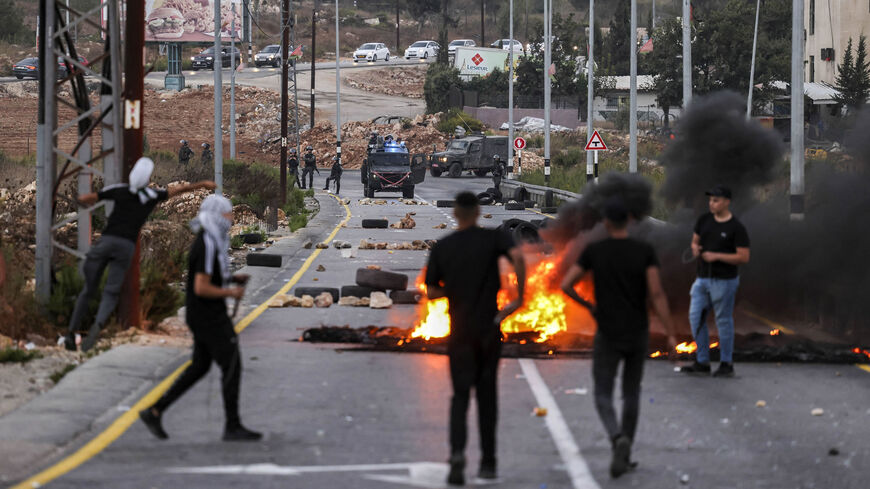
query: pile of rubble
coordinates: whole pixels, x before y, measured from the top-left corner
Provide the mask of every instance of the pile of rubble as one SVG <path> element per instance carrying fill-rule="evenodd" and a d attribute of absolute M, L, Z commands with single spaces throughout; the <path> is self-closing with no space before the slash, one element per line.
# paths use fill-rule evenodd
<path fill-rule="evenodd" d="M 342 164 L 345 169 L 358 169 L 365 157 L 371 132 L 376 131 L 382 136 L 390 134 L 405 141 L 410 153 L 429 153 L 436 145 L 442 148 L 449 138 L 436 129 L 440 114 L 433 115 L 420 115 L 405 123 L 405 129 L 402 123 L 390 124 L 375 124 L 371 122 L 350 122 L 342 124 Z M 301 148 L 312 145 L 319 167 L 328 167 L 335 152 L 336 133 L 334 124 L 329 121 L 320 121 L 312 128 L 301 135 Z M 280 148 L 276 146 L 273 151 L 278 152 Z"/>
<path fill-rule="evenodd" d="M 372 242 L 362 238 L 357 249 L 362 250 L 414 250 L 423 251 L 431 249 L 437 241 L 434 240 L 414 240 L 410 242 L 398 242 L 394 243 L 382 242 Z"/>
<path fill-rule="evenodd" d="M 412 217 L 412 216 L 417 214 L 414 212 L 410 212 L 412 213 L 408 213 L 399 221 L 390 225 L 391 228 L 398 229 L 413 229 L 416 225 L 416 223 Z"/>
<path fill-rule="evenodd" d="M 381 94 L 411 98 L 423 98 L 423 86 L 425 81 L 426 65 L 417 68 L 411 67 L 395 68 L 380 70 L 361 70 L 348 76 L 344 83 L 350 87 Z"/>

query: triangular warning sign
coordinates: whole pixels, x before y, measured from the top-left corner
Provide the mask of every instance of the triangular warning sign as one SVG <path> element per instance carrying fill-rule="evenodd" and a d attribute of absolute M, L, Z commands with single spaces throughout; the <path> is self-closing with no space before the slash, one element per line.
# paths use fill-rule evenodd
<path fill-rule="evenodd" d="M 585 148 L 586 151 L 590 151 L 607 150 L 606 146 L 598 131 L 596 129 L 592 135 L 587 144 Z"/>

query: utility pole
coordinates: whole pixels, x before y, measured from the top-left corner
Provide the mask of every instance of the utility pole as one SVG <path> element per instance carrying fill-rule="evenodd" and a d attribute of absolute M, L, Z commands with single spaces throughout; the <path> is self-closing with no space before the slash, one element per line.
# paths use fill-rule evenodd
<path fill-rule="evenodd" d="M 637 150 L 637 0 L 631 0 L 630 44 L 630 148 L 629 169 L 630 173 L 635 173 L 638 171 Z"/>
<path fill-rule="evenodd" d="M 590 0 L 589 15 L 588 57 L 587 62 L 587 141 L 593 136 L 594 100 L 594 0 Z M 593 171 L 594 159 L 593 151 L 587 151 L 587 172 L 586 183 L 590 184 L 594 179 Z"/>
<path fill-rule="evenodd" d="M 796 221 L 802 221 L 804 217 L 804 129 L 803 123 L 804 115 L 804 75 L 803 66 L 804 44 L 803 34 L 804 10 L 804 0 L 792 0 L 792 47 L 791 80 L 791 121 L 790 140 L 791 144 L 790 173 L 790 219 Z"/>
<path fill-rule="evenodd" d="M 288 124 L 288 67 L 289 61 L 290 13 L 290 0 L 282 0 L 281 19 L 281 62 L 282 66 L 281 77 L 281 136 L 280 159 L 280 201 L 282 205 L 287 203 L 287 168 Z"/>
<path fill-rule="evenodd" d="M 652 13 L 651 26 L 653 30 L 655 30 L 656 24 L 656 0 L 652 0 Z M 648 33 L 649 37 L 653 36 L 651 31 L 650 33 Z"/>
<path fill-rule="evenodd" d="M 316 22 L 317 0 L 314 0 L 312 15 L 312 26 L 311 24 L 312 32 L 311 36 L 312 38 L 311 55 L 310 78 L 310 127 L 313 128 L 315 121 L 315 79 L 316 71 L 315 67 L 316 47 Z"/>
<path fill-rule="evenodd" d="M 230 56 L 231 80 L 230 103 L 230 159 L 236 159 L 236 132 L 235 109 L 235 73 L 236 69 L 235 60 L 235 35 L 236 31 L 235 26 L 235 15 L 233 15 L 231 22 L 231 43 Z"/>
<path fill-rule="evenodd" d="M 215 176 L 214 180 L 217 187 L 215 193 L 221 196 L 223 192 L 222 179 L 223 153 L 222 144 L 222 63 L 221 40 L 221 0 L 214 0 L 214 58 L 213 62 L 214 82 L 214 168 Z"/>
<path fill-rule="evenodd" d="M 760 0 L 757 1 L 755 21 L 753 43 L 752 53 L 750 74 L 748 91 L 747 102 L 747 109 L 746 114 L 747 120 L 750 120 L 752 116 L 752 103 L 754 79 L 755 63 L 757 43 L 759 19 L 760 7 Z"/>
<path fill-rule="evenodd" d="M 485 0 L 480 0 L 481 24 L 481 47 L 486 47 L 485 40 Z M 545 0 L 545 4 L 546 2 L 549 0 Z"/>
<path fill-rule="evenodd" d="M 401 51 L 400 46 L 400 5 L 399 0 L 396 0 L 396 52 L 398 53 Z"/>
<path fill-rule="evenodd" d="M 513 100 L 514 78 L 514 53 L 512 44 L 508 54 L 509 66 L 508 109 L 509 126 L 508 157 L 508 179 L 514 179 L 514 153 L 513 149 L 514 133 L 514 105 Z M 509 0 L 509 37 L 512 43 L 514 35 L 514 0 Z"/>
<path fill-rule="evenodd" d="M 252 45 L 253 24 L 253 20 L 252 13 L 249 7 L 249 0 L 244 0 L 244 11 L 246 15 L 243 16 L 243 20 L 247 28 L 247 34 L 246 38 L 248 46 L 248 52 L 247 59 L 246 63 L 249 65 L 254 63 Z"/>
<path fill-rule="evenodd" d="M 544 144 L 544 167 L 545 185 L 549 188 L 551 171 L 550 162 L 550 131 L 551 119 L 550 115 L 551 81 L 550 76 L 551 54 L 551 25 L 552 7 L 551 0 L 544 0 L 544 88 L 544 135 L 545 139 Z M 513 51 L 512 43 L 509 50 Z M 508 144 L 512 144 L 511 140 Z"/>
<path fill-rule="evenodd" d="M 124 73 L 126 81 L 124 88 L 124 97 L 125 113 L 133 112 L 137 115 L 131 120 L 126 116 L 123 133 L 123 166 L 122 179 L 128 181 L 130 171 L 143 153 L 144 124 L 142 122 L 144 111 L 144 62 L 143 58 L 145 10 L 144 0 L 127 0 L 125 36 L 122 42 L 125 48 L 124 61 Z M 141 318 L 141 309 L 139 299 L 139 286 L 140 282 L 139 263 L 140 246 L 137 238 L 135 251 L 131 261 L 121 293 L 118 316 L 129 327 L 139 327 Z"/>
<path fill-rule="evenodd" d="M 684 114 L 691 101 L 692 95 L 692 69 L 691 46 L 691 19 L 692 15 L 691 10 L 690 0 L 683 0 L 682 5 L 682 40 L 683 62 L 683 104 L 682 109 Z"/>
<path fill-rule="evenodd" d="M 339 11 L 338 0 L 335 0 L 335 8 L 336 12 L 335 21 L 335 46 L 336 58 L 335 62 L 336 76 L 336 155 L 340 165 L 341 159 L 341 132 L 340 87 L 341 83 L 340 78 L 340 47 L 339 24 Z M 397 42 L 398 40 L 398 2 L 397 4 Z"/>

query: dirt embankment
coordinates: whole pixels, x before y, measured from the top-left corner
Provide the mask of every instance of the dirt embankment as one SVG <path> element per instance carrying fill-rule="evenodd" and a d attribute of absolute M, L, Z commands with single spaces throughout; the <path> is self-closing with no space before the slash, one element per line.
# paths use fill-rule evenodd
<path fill-rule="evenodd" d="M 350 72 L 345 78 L 344 83 L 350 87 L 381 94 L 414 98 L 422 98 L 426 71 L 428 65 L 423 65 L 419 67 L 410 67 L 392 68 L 376 70 L 358 70 Z"/>

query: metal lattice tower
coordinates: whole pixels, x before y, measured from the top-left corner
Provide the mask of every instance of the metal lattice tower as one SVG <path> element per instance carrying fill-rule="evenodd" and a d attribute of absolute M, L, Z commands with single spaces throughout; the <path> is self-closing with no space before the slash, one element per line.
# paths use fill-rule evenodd
<path fill-rule="evenodd" d="M 91 243 L 91 213 L 105 204 L 99 203 L 88 208 L 79 207 L 75 216 L 57 220 L 55 211 L 59 200 L 70 200 L 60 193 L 61 186 L 70 179 L 77 179 L 76 192 L 80 194 L 91 192 L 93 175 L 101 176 L 105 185 L 121 182 L 122 140 L 121 117 L 117 116 L 121 101 L 121 72 L 119 0 L 103 0 L 91 10 L 80 12 L 67 6 L 65 0 L 40 0 L 39 55 L 39 108 L 37 134 L 36 262 L 36 293 L 39 300 L 45 302 L 51 294 L 52 270 L 52 257 L 55 248 L 83 259 Z M 105 41 L 105 51 L 85 65 L 79 59 L 72 33 L 80 25 L 88 25 L 98 30 Z M 77 245 L 75 249 L 58 242 L 55 232 L 73 221 L 77 222 Z M 84 76 L 97 80 L 100 84 L 100 102 L 93 105 Z M 100 128 L 102 143 L 95 153 L 92 140 L 96 128 Z M 95 66 L 102 66 L 100 73 L 95 70 Z M 68 11 L 70 22 L 64 22 Z M 69 134 L 74 142 L 69 144 Z M 61 135 L 66 142 L 60 143 Z"/>
<path fill-rule="evenodd" d="M 288 124 L 288 132 L 294 136 L 294 145 L 296 149 L 297 157 L 301 156 L 300 149 L 300 137 L 298 95 L 296 69 L 296 62 L 299 60 L 294 60 L 288 78 L 289 106 L 288 108 L 290 112 Z M 288 27 L 290 39 L 289 44 L 291 50 L 296 48 L 295 36 L 296 16 L 293 5 L 293 0 L 290 1 L 290 23 Z M 289 58 L 289 52 L 283 56 Z"/>

